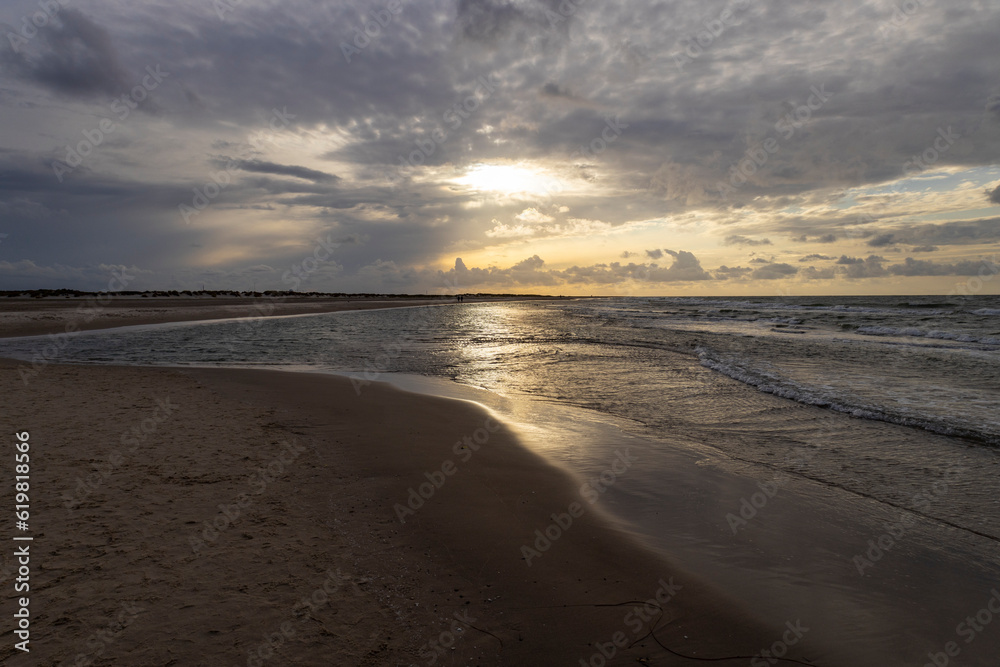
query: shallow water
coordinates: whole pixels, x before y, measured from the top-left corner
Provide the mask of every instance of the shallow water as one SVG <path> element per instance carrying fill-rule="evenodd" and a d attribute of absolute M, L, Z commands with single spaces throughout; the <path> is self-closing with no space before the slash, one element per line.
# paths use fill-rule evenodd
<path fill-rule="evenodd" d="M 361 391 L 365 381 L 391 379 L 406 386 L 478 400 L 517 424 L 525 442 L 584 478 L 600 475 L 622 446 L 636 450 L 636 464 L 603 494 L 601 505 L 680 564 L 717 582 L 776 627 L 801 616 L 819 655 L 829 664 L 921 664 L 948 641 L 962 641 L 962 664 L 988 664 L 1000 651 L 1000 622 L 965 646 L 956 624 L 981 608 L 1000 579 L 1000 449 L 1000 298 L 984 297 L 953 305 L 934 297 L 828 299 L 620 299 L 546 303 L 471 304 L 339 313 L 315 316 L 142 327 L 74 336 L 57 345 L 47 338 L 0 341 L 0 355 L 31 359 L 47 345 L 62 362 L 261 366 L 336 371 L 354 376 Z M 870 543 L 895 532 L 890 548 L 872 552 Z M 865 567 L 866 550 L 883 556 Z"/>

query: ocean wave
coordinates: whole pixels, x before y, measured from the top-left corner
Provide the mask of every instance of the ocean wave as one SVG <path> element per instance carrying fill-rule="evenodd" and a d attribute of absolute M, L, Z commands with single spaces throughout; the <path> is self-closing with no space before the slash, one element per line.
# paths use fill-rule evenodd
<path fill-rule="evenodd" d="M 1000 315 L 1000 309 L 983 308 L 971 312 L 975 315 L 986 316 L 996 316 Z"/>
<path fill-rule="evenodd" d="M 841 396 L 831 396 L 816 388 L 805 387 L 789 379 L 761 370 L 748 368 L 743 362 L 718 358 L 708 349 L 699 346 L 695 350 L 702 365 L 733 379 L 753 387 L 760 391 L 801 403 L 833 410 L 858 418 L 879 421 L 917 428 L 942 435 L 965 438 L 993 446 L 1000 446 L 1000 435 L 988 431 L 971 428 L 966 424 L 958 424 L 925 415 L 917 416 L 899 414 L 883 406 L 853 402 Z"/>
<path fill-rule="evenodd" d="M 936 330 L 928 331 L 913 327 L 862 326 L 855 329 L 854 333 L 861 335 L 878 336 L 911 337 L 917 337 L 995 346 L 1000 344 L 1000 338 L 993 336 L 977 336 L 946 331 Z"/>

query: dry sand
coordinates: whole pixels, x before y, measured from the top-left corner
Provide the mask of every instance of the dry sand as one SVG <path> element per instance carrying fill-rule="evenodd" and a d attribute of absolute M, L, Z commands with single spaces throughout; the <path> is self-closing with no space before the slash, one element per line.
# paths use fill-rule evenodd
<path fill-rule="evenodd" d="M 9 665 L 459 665 L 697 664 L 670 651 L 703 659 L 744 656 L 721 664 L 747 664 L 754 654 L 781 638 L 781 629 L 765 629 L 710 587 L 637 544 L 612 523 L 589 511 L 578 518 L 528 567 L 520 550 L 580 498 L 574 480 L 519 444 L 505 427 L 473 404 L 404 392 L 380 383 L 359 388 L 340 377 L 252 370 L 196 370 L 48 365 L 25 385 L 15 371 L 19 362 L 0 361 L 4 436 L 9 443 L 4 475 L 13 475 L 14 432 L 30 432 L 31 455 L 31 552 L 31 653 L 18 652 L 12 636 L 14 541 L 2 554 L 6 641 L 0 649 L 0 660 Z M 397 510 L 430 474 L 441 486 L 402 524 Z M 484 442 L 475 451 L 456 445 L 467 436 Z M 3 502 L 14 505 L 9 484 Z"/>

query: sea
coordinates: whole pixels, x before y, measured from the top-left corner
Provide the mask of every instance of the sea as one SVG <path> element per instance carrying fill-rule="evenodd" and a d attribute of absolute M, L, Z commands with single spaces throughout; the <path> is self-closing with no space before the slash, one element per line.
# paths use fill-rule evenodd
<path fill-rule="evenodd" d="M 1000 666 L 1000 614 L 989 611 L 990 598 L 1000 587 L 1000 296 L 704 298 L 638 297 L 462 303 L 312 315 L 139 326 L 105 331 L 0 340 L 0 355 L 32 362 L 251 367 L 347 374 L 360 394 L 370 382 L 392 382 L 403 388 L 475 401 L 515 426 L 525 443 L 584 482 L 598 480 L 624 448 L 636 464 L 604 486 L 597 509 L 692 576 L 712 582 L 778 632 L 785 622 L 800 621 L 811 629 L 803 641 L 816 664 L 925 665 L 944 655 L 952 664 Z"/>

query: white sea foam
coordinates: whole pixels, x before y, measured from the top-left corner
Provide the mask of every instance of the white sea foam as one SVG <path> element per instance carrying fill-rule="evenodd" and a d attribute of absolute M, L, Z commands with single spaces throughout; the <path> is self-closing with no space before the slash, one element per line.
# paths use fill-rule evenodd
<path fill-rule="evenodd" d="M 993 336 L 985 336 L 979 337 L 969 334 L 938 330 L 928 331 L 913 327 L 905 327 L 901 328 L 888 326 L 863 326 L 856 329 L 854 333 L 861 335 L 876 336 L 909 337 L 917 337 L 987 345 L 1000 345 L 1000 338 Z"/>
<path fill-rule="evenodd" d="M 967 424 L 952 423 L 944 419 L 928 415 L 907 415 L 892 411 L 884 406 L 863 403 L 855 396 L 845 396 L 820 387 L 808 387 L 772 372 L 747 367 L 751 364 L 747 361 L 717 358 L 713 352 L 703 347 L 696 347 L 696 352 L 702 365 L 733 379 L 753 387 L 760 391 L 808 405 L 826 408 L 858 418 L 919 428 L 942 435 L 970 438 L 993 445 L 1000 445 L 1000 438 L 991 433 L 970 428 Z"/>

